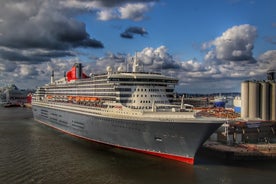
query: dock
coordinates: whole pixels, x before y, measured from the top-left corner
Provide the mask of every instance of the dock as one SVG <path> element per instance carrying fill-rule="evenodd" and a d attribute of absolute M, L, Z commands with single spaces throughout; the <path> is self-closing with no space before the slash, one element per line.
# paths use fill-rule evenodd
<path fill-rule="evenodd" d="M 276 160 L 276 143 L 260 144 L 246 144 L 226 145 L 218 142 L 210 141 L 206 141 L 203 145 L 203 149 L 210 154 L 217 156 L 224 159 L 235 160 L 266 160 L 270 159 L 272 160 Z"/>

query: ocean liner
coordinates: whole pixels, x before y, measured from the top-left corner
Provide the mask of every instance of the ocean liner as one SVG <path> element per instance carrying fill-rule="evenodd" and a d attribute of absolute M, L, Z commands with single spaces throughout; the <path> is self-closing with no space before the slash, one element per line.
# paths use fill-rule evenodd
<path fill-rule="evenodd" d="M 175 78 L 166 76 L 159 73 L 155 73 L 140 71 L 138 63 L 135 57 L 131 72 L 125 71 L 121 68 L 115 71 L 108 65 L 106 74 L 93 74 L 87 75 L 83 72 L 81 63 L 76 63 L 64 77 L 58 80 L 54 80 L 54 72 L 52 73 L 50 83 L 38 88 L 33 96 L 32 103 L 32 107 L 35 120 L 56 129 L 68 134 L 91 141 L 166 158 L 188 163 L 194 165 L 194 158 L 198 149 L 207 138 L 220 126 L 225 122 L 225 120 L 211 117 L 203 117 L 193 111 L 192 106 L 187 104 L 175 105 L 172 103 L 173 99 L 174 89 L 178 82 Z"/>

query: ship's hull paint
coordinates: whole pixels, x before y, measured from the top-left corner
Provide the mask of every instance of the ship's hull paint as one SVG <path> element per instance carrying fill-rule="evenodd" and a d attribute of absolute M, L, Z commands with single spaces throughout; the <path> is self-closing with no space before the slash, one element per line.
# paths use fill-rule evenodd
<path fill-rule="evenodd" d="M 81 138 L 117 147 L 145 153 L 192 164 L 194 164 L 194 157 L 198 149 L 201 145 L 222 123 L 218 123 L 194 122 L 194 121 L 182 123 L 172 122 L 150 121 L 138 121 L 95 116 L 69 112 L 59 109 L 33 105 L 34 119 L 44 124 L 59 130 L 65 133 Z"/>

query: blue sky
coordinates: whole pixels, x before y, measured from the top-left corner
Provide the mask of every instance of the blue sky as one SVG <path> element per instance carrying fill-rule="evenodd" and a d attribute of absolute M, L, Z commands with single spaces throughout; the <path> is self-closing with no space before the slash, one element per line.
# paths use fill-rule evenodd
<path fill-rule="evenodd" d="M 228 29 L 236 25 L 250 24 L 257 27 L 259 36 L 256 40 L 256 44 L 254 50 L 254 54 L 258 55 L 269 49 L 275 49 L 275 45 L 265 41 L 262 36 L 275 35 L 275 29 L 272 24 L 276 21 L 276 13 L 275 15 L 276 2 L 271 0 L 260 1 L 244 0 L 238 0 L 234 1 L 228 0 L 214 0 L 206 1 L 202 0 L 192 1 L 167 1 L 163 0 L 156 3 L 149 11 L 145 13 L 145 19 L 140 21 L 120 20 L 100 21 L 90 14 L 81 15 L 77 18 L 86 23 L 87 30 L 91 35 L 101 39 L 106 45 L 104 49 L 98 50 L 92 52 L 103 54 L 106 52 L 125 52 L 131 54 L 146 47 L 151 47 L 156 48 L 161 45 L 165 45 L 169 49 L 171 54 L 175 54 L 182 59 L 186 60 L 196 58 L 202 60 L 203 55 L 200 51 L 200 47 L 202 43 L 212 40 L 220 35 Z M 142 36 L 136 35 L 133 44 L 132 40 L 123 39 L 118 36 L 121 32 L 130 26 L 137 26 L 145 28 L 149 34 Z M 119 48 L 117 44 L 121 45 Z"/>
<path fill-rule="evenodd" d="M 116 69 L 137 52 L 140 63 L 148 71 L 160 71 L 165 74 L 174 76 L 180 79 L 177 89 L 179 92 L 200 93 L 227 92 L 239 92 L 241 81 L 251 79 L 265 79 L 267 70 L 276 68 L 276 1 L 270 0 L 202 0 L 184 1 L 156 0 L 129 0 L 115 1 L 101 0 L 27 0 L 23 2 L 16 0 L 2 0 L 0 4 L 0 70 L 1 84 L 14 83 L 22 88 L 34 88 L 48 82 L 51 70 L 55 70 L 57 77 L 62 75 L 75 62 L 84 62 L 86 73 L 104 71 L 108 64 Z"/>

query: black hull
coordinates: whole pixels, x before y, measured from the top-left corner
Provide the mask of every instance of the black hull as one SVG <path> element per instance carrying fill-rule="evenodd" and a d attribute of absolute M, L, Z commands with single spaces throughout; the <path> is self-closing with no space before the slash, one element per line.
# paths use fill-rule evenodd
<path fill-rule="evenodd" d="M 191 164 L 194 164 L 194 157 L 197 151 L 202 144 L 222 123 L 222 121 L 216 123 L 212 122 L 190 120 L 186 122 L 173 122 L 151 121 L 144 121 L 120 119 L 91 115 L 87 115 L 76 112 L 71 112 L 60 109 L 45 107 L 33 104 L 34 119 L 42 123 L 71 135 L 97 142 L 118 147 L 146 153 L 167 158 L 172 159 Z"/>

